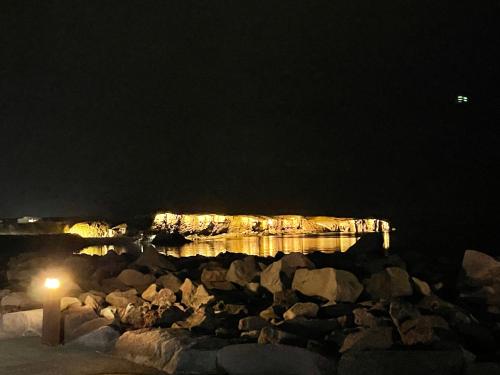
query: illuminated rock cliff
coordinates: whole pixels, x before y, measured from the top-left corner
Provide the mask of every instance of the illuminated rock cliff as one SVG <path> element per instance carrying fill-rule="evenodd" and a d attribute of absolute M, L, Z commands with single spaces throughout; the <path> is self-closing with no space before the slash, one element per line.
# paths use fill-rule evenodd
<path fill-rule="evenodd" d="M 169 212 L 156 214 L 152 227 L 153 232 L 165 231 L 173 233 L 177 232 L 185 236 L 214 236 L 223 234 L 234 235 L 261 235 L 284 234 L 316 234 L 330 232 L 353 233 L 380 232 L 387 232 L 391 229 L 389 223 L 383 220 L 370 218 L 366 219 L 328 217 L 324 216 L 312 217 L 307 217 L 296 215 L 265 216 L 243 215 L 197 214 L 177 214 Z"/>

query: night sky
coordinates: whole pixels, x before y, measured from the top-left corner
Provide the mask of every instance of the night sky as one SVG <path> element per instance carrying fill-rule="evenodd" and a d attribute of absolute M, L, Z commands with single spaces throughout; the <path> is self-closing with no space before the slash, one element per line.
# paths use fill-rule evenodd
<path fill-rule="evenodd" d="M 448 222 L 450 231 L 485 230 L 498 207 L 498 86 L 498 2 L 398 1 L 389 2 L 361 1 L 81 1 L 0 1 L 0 217 L 23 216 L 130 215 L 163 209 L 231 213 L 287 213 L 374 216 L 391 219 L 396 227 L 426 229 Z M 469 105 L 455 105 L 456 95 L 468 95 Z"/>

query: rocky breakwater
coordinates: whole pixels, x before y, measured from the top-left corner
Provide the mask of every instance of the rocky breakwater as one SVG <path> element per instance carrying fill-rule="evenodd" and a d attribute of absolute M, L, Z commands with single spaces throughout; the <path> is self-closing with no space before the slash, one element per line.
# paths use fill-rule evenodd
<path fill-rule="evenodd" d="M 41 334 L 40 277 L 56 267 L 68 277 L 63 284 L 61 306 L 64 316 L 65 345 L 83 346 L 103 351 L 173 374 L 400 374 L 459 374 L 494 373 L 499 370 L 500 344 L 499 261 L 479 252 L 466 251 L 463 265 L 462 294 L 456 299 L 448 302 L 439 296 L 445 280 L 429 283 L 408 273 L 406 263 L 396 254 L 386 255 L 380 245 L 361 240 L 349 252 L 332 254 L 313 253 L 306 256 L 298 253 L 267 258 L 226 253 L 213 258 L 200 257 L 174 258 L 162 255 L 151 249 L 136 257 L 111 253 L 101 257 L 78 255 L 42 259 L 35 254 L 26 254 L 10 259 L 7 270 L 9 285 L 0 291 L 2 320 L 1 337 Z"/>

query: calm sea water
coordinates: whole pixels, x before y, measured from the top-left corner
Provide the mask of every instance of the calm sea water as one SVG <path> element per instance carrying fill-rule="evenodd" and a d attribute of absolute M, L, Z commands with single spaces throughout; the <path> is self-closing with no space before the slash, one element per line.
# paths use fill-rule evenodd
<path fill-rule="evenodd" d="M 209 257 L 216 256 L 220 253 L 225 252 L 245 253 L 245 254 L 261 256 L 273 256 L 280 251 L 286 253 L 298 252 L 303 253 L 308 253 L 316 251 L 331 252 L 346 251 L 360 238 L 359 235 L 340 233 L 328 233 L 330 234 L 312 235 L 262 236 L 254 236 L 230 238 L 220 238 L 208 240 L 200 240 L 179 246 L 161 247 L 155 247 L 158 251 L 164 254 L 177 257 L 182 257 L 200 255 Z M 104 255 L 111 250 L 120 253 L 131 251 L 138 252 L 143 251 L 146 245 L 137 245 L 129 247 L 111 245 L 105 246 L 93 246 L 82 249 L 80 253 L 91 255 Z M 389 246 L 389 235 L 388 232 L 385 240 L 387 249 Z"/>

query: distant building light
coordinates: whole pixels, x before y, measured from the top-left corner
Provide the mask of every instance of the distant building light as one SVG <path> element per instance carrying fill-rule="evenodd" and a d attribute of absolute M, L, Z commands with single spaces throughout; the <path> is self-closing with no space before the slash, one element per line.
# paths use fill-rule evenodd
<path fill-rule="evenodd" d="M 457 95 L 456 102 L 460 104 L 467 103 L 469 102 L 469 98 L 466 96 L 459 95 L 458 97 Z"/>

